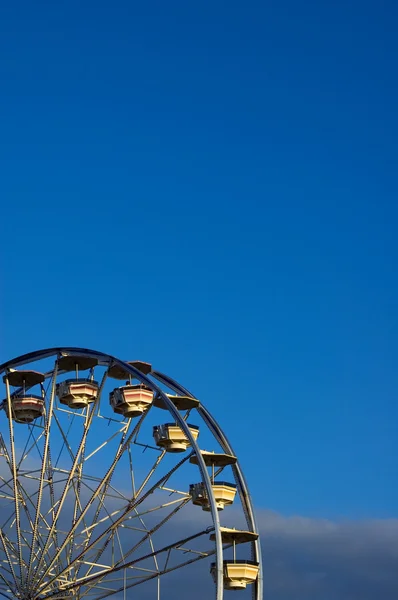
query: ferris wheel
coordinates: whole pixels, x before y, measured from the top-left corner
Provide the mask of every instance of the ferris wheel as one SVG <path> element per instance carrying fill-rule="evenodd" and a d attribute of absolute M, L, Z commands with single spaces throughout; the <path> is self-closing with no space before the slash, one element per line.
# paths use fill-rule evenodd
<path fill-rule="evenodd" d="M 101 599 L 109 597 L 163 600 L 177 600 L 184 595 L 222 599 L 226 590 L 239 590 L 241 599 L 262 600 L 262 575 L 260 542 L 251 500 L 239 461 L 221 428 L 201 401 L 174 380 L 141 361 L 127 362 L 97 351 L 75 348 L 54 348 L 27 354 L 0 365 L 3 387 L 0 397 L 0 598 L 27 600 Z"/>

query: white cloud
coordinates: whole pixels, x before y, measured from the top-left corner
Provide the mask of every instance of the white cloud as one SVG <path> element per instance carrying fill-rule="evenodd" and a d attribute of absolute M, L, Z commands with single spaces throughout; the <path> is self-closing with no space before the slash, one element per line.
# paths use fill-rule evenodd
<path fill-rule="evenodd" d="M 335 522 L 327 520 L 305 518 L 300 516 L 286 517 L 267 511 L 260 511 L 257 516 L 262 537 L 265 588 L 265 597 L 275 600 L 345 600 L 374 600 L 381 598 L 388 600 L 398 598 L 398 519 Z"/>

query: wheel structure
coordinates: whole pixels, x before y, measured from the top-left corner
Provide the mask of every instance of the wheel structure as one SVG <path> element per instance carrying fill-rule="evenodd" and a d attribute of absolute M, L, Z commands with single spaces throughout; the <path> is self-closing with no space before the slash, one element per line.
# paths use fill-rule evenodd
<path fill-rule="evenodd" d="M 238 459 L 221 428 L 201 401 L 174 380 L 141 361 L 125 361 L 97 351 L 78 348 L 56 348 L 30 353 L 0 365 L 3 392 L 0 398 L 0 597 L 24 600 L 113 597 L 165 600 L 174 600 L 188 594 L 194 599 L 201 597 L 221 599 L 231 590 L 240 590 L 241 597 L 262 600 L 262 575 L 260 543 L 250 496 Z"/>

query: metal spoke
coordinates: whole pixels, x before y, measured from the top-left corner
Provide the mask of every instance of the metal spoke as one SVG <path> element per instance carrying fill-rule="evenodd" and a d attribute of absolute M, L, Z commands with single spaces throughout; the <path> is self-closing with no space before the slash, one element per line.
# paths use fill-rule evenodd
<path fill-rule="evenodd" d="M 0 540 L 2 544 L 6 558 L 10 571 L 11 574 L 13 578 L 16 588 L 19 589 L 19 583 L 17 578 L 15 572 L 11 558 L 9 552 L 7 544 L 7 541 L 1 529 L 0 530 Z"/>
<path fill-rule="evenodd" d="M 168 503 L 168 505 L 172 504 L 176 502 L 181 503 L 175 509 L 150 530 L 147 530 L 145 534 L 130 550 L 123 554 L 123 558 L 116 562 L 114 566 L 118 566 L 124 562 L 131 555 L 146 541 L 149 539 L 151 544 L 151 536 L 157 531 L 177 513 L 182 507 L 186 505 L 189 499 L 178 499 L 178 500 Z M 137 514 L 133 517 L 129 517 L 129 519 L 138 518 L 142 523 L 145 528 L 145 526 L 139 513 L 138 513 L 136 507 L 133 511 Z M 98 561 L 102 553 L 102 552 L 95 557 Z M 162 505 L 162 507 L 157 507 L 152 510 L 158 510 L 166 505 Z M 87 574 L 88 576 L 90 573 L 90 569 Z"/>
<path fill-rule="evenodd" d="M 38 530 L 42 498 L 43 488 L 46 470 L 48 466 L 48 457 L 50 437 L 50 432 L 56 386 L 56 381 L 58 366 L 58 361 L 56 361 L 52 379 L 50 401 L 48 410 L 45 415 L 45 423 L 44 434 L 45 438 L 42 458 L 42 462 L 37 499 L 36 509 L 34 523 L 32 532 L 32 536 L 29 560 L 28 565 L 28 570 L 27 579 L 30 581 L 34 551 L 38 534 Z"/>
<path fill-rule="evenodd" d="M 136 432 L 136 429 L 140 426 L 140 422 L 139 422 L 129 436 L 119 448 L 114 460 L 104 477 L 101 479 L 99 484 L 88 503 L 79 516 L 76 522 L 69 533 L 73 534 L 76 529 L 84 518 L 88 511 L 88 510 L 111 478 L 117 464 Z M 60 546 L 55 556 L 38 582 L 39 585 L 55 562 L 59 557 L 61 553 L 64 549 L 68 541 L 64 541 Z M 126 428 L 126 435 L 131 422 L 130 420 Z M 145 417 L 141 417 L 141 421 Z"/>
<path fill-rule="evenodd" d="M 9 429 L 11 453 L 11 466 L 13 478 L 15 509 L 16 528 L 17 534 L 18 556 L 21 580 L 18 587 L 22 586 L 24 581 L 23 560 L 22 556 L 21 535 L 21 529 L 19 507 L 19 501 L 18 478 L 16 464 L 16 459 L 14 438 L 13 421 L 12 416 L 13 412 L 11 400 L 10 389 L 8 378 L 6 377 L 5 381 L 6 387 L 7 402 L 9 417 Z"/>
<path fill-rule="evenodd" d="M 140 498 L 132 499 L 120 517 L 91 543 L 72 561 L 69 563 L 68 567 L 61 572 L 62 575 L 69 571 L 89 550 L 109 534 L 111 534 L 113 529 L 119 526 L 129 514 L 151 494 L 163 481 L 168 479 L 172 473 L 176 471 L 183 464 L 188 460 L 189 455 L 181 460 L 178 464 L 159 480 Z M 39 585 L 36 590 L 40 589 L 41 593 L 54 582 L 54 578 L 42 586 Z M 42 581 L 46 574 L 44 574 L 39 583 Z M 48 571 L 51 567 L 51 563 L 48 569 Z"/>
<path fill-rule="evenodd" d="M 44 561 L 44 557 L 54 533 L 56 524 L 58 520 L 67 495 L 68 493 L 70 484 L 74 476 L 82 451 L 83 451 L 91 423 L 95 413 L 96 406 L 100 398 L 103 385 L 104 385 L 107 373 L 105 373 L 96 399 L 91 408 L 89 417 L 85 425 L 82 437 L 71 468 L 69 473 L 67 482 L 62 493 L 48 536 L 43 549 L 42 556 L 38 563 L 35 573 L 36 575 L 38 573 Z"/>
<path fill-rule="evenodd" d="M 168 545 L 156 551 L 137 558 L 122 565 L 108 569 L 108 573 L 116 573 L 123 569 L 126 569 L 132 567 L 138 563 L 154 556 L 168 551 L 199 537 L 209 533 L 215 528 L 207 528 L 207 529 Z M 81 586 L 83 581 L 85 585 L 104 577 L 104 572 L 100 572 L 88 577 L 84 577 L 67 586 L 63 590 L 63 592 L 69 591 Z M 44 596 L 45 599 L 50 598 L 54 598 L 58 595 L 58 591 L 56 593 Z M 205 558 L 202 554 L 199 558 Z M 156 572 L 153 576 L 159 576 Z M 192 561 L 189 561 L 184 564 L 188 564 Z M 199 559 L 197 557 L 194 561 Z M 176 569 L 174 568 L 167 571 Z"/>
<path fill-rule="evenodd" d="M 25 490 L 20 480 L 18 480 L 18 484 L 21 500 L 22 505 L 30 526 L 32 532 L 33 528 L 33 521 L 30 514 L 28 509 L 27 502 L 29 502 L 34 509 L 34 504 L 31 496 Z M 9 467 L 11 472 L 11 461 L 8 455 L 7 449 L 3 446 L 3 454 Z M 10 482 L 13 480 L 6 481 L 2 478 L 0 478 L 4 481 L 3 485 L 7 485 L 12 491 L 13 489 Z M 2 525 L 3 530 L 9 521 L 13 518 L 11 514 L 10 516 Z M 48 525 L 43 515 L 41 513 L 40 516 L 44 523 L 48 528 Z M 9 498 L 14 502 L 14 495 Z M 26 473 L 23 475 L 26 477 Z"/>

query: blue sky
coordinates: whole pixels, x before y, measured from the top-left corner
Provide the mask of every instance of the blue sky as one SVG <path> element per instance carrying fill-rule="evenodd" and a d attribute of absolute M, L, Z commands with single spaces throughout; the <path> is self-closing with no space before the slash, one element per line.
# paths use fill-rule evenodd
<path fill-rule="evenodd" d="M 1 139 L 0 146 L 2 218 L 0 360 L 38 348 L 65 344 L 92 347 L 128 359 L 139 358 L 176 377 L 208 405 L 225 428 L 243 464 L 257 506 L 287 515 L 335 519 L 397 518 L 397 340 L 397 158 L 396 5 L 392 2 L 236 2 L 114 2 L 11 3 L 0 8 Z"/>

